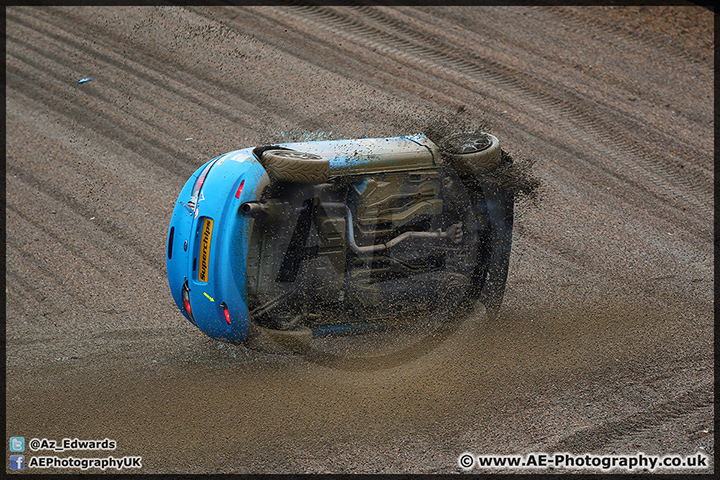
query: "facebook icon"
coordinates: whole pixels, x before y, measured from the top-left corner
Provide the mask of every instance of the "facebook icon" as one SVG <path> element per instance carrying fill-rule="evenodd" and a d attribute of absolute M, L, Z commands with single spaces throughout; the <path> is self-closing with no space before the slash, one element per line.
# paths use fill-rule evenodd
<path fill-rule="evenodd" d="M 24 455 L 11 455 L 10 458 L 10 462 L 9 464 L 10 470 L 24 470 L 25 466 L 25 459 Z"/>

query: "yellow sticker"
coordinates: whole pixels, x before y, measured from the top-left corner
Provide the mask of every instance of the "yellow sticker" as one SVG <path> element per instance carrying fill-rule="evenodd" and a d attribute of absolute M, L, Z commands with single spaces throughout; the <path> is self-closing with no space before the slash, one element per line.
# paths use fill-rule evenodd
<path fill-rule="evenodd" d="M 209 218 L 205 218 L 203 222 L 202 235 L 200 249 L 198 272 L 198 280 L 201 282 L 208 282 L 209 272 L 209 261 L 213 224 L 213 220 Z"/>

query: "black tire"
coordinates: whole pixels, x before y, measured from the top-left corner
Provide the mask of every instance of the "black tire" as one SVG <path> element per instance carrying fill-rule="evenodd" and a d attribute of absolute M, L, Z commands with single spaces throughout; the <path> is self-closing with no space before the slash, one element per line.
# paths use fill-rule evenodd
<path fill-rule="evenodd" d="M 270 177 L 277 181 L 316 184 L 326 182 L 329 175 L 329 160 L 321 156 L 309 153 L 282 149 L 264 151 L 261 156 L 261 162 Z"/>
<path fill-rule="evenodd" d="M 497 317 L 504 295 L 507 280 L 512 241 L 512 235 L 514 216 L 514 198 L 513 194 L 496 185 L 481 185 L 484 199 L 476 209 L 483 210 L 488 219 L 488 223 L 480 233 L 480 244 L 477 267 L 473 276 L 474 287 L 470 296 L 476 298 L 485 308 L 490 319 Z"/>
<path fill-rule="evenodd" d="M 440 142 L 439 147 L 444 156 L 461 175 L 469 175 L 478 176 L 491 171 L 498 167 L 502 161 L 501 148 L 498 139 L 492 135 L 485 133 L 474 134 L 464 133 L 456 133 L 445 138 Z"/>

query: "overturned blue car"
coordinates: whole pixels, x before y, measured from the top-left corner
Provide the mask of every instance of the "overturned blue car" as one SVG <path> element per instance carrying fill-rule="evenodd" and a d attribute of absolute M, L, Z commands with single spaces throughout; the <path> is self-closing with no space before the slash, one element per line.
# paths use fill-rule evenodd
<path fill-rule="evenodd" d="M 388 138 L 313 141 L 260 146 L 226 153 L 202 165 L 185 184 L 174 207 L 167 238 L 167 272 L 172 296 L 183 315 L 206 335 L 224 342 L 241 343 L 264 332 L 307 337 L 347 334 L 412 322 L 427 315 L 446 316 L 464 305 L 481 303 L 490 315 L 497 314 L 504 293 L 512 238 L 514 196 L 496 183 L 484 181 L 486 175 L 509 160 L 496 137 L 487 133 L 458 133 L 435 143 L 422 134 Z"/>

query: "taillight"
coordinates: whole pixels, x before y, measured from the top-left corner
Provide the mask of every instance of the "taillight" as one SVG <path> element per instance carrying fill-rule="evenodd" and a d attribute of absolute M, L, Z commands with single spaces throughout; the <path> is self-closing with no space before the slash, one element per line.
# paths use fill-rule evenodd
<path fill-rule="evenodd" d="M 226 303 L 222 302 L 220 306 L 223 308 L 225 319 L 228 325 L 231 325 L 231 323 L 229 311 Z"/>
<path fill-rule="evenodd" d="M 186 281 L 182 288 L 182 301 L 183 307 L 192 323 L 195 324 L 190 303 L 189 291 L 188 282 Z"/>
<path fill-rule="evenodd" d="M 243 189 L 244 185 L 244 180 L 241 182 L 235 195 L 236 198 L 239 199 Z"/>

